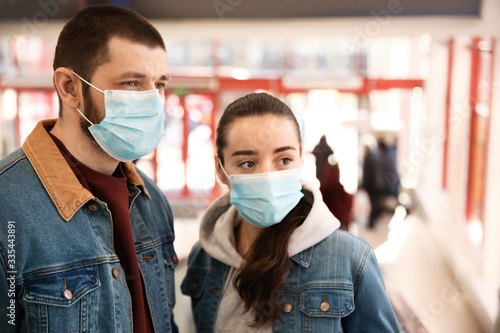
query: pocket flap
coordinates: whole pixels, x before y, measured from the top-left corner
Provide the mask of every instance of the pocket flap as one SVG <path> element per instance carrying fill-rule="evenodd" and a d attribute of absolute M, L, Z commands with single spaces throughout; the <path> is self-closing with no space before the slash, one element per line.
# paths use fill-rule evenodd
<path fill-rule="evenodd" d="M 202 294 L 203 290 L 204 276 L 203 274 L 196 274 L 195 269 L 188 269 L 187 273 L 181 284 L 181 290 L 184 295 L 189 296 L 195 298 L 200 298 Z"/>
<path fill-rule="evenodd" d="M 24 299 L 29 302 L 39 303 L 60 306 L 69 306 L 75 303 L 84 295 L 100 286 L 100 282 L 98 276 L 97 265 L 82 267 L 56 273 L 39 275 L 29 278 L 24 281 Z"/>
<path fill-rule="evenodd" d="M 327 286 L 323 285 L 310 287 L 302 292 L 300 296 L 300 307 L 302 312 L 309 316 L 326 317 L 344 317 L 351 313 L 354 309 L 354 293 L 351 285 L 337 285 Z"/>

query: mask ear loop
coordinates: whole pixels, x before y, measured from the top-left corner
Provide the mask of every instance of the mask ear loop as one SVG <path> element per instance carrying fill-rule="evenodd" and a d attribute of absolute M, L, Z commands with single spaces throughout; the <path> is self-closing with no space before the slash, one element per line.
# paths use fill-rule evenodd
<path fill-rule="evenodd" d="M 80 111 L 77 107 L 76 109 L 84 119 L 92 125 L 95 125 Z"/>
<path fill-rule="evenodd" d="M 89 82 L 84 79 L 76 73 L 73 71 L 71 72 L 81 80 L 90 86 L 104 94 L 104 91 L 98 88 Z"/>
<path fill-rule="evenodd" d="M 224 174 L 227 178 L 229 181 L 230 179 L 230 178 L 228 174 L 226 172 L 223 166 L 222 165 L 220 158 L 218 158 L 218 161 L 221 168 Z"/>
<path fill-rule="evenodd" d="M 98 88 L 89 82 L 84 79 L 75 72 L 72 70 L 71 72 L 76 76 L 82 81 L 84 82 L 93 88 L 101 92 L 102 93 L 104 93 L 104 91 Z M 77 107 L 76 109 L 84 119 L 92 125 L 94 125 Z"/>

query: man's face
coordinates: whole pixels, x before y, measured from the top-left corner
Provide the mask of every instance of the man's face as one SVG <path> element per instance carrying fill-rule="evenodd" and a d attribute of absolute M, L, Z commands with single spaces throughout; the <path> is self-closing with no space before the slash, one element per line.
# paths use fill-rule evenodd
<path fill-rule="evenodd" d="M 159 90 L 160 96 L 164 97 L 164 88 L 168 82 L 170 77 L 167 71 L 166 55 L 164 50 L 159 47 L 152 49 L 145 45 L 118 38 L 111 38 L 108 44 L 108 52 L 110 61 L 98 67 L 95 71 L 90 81 L 93 85 L 102 90 L 122 90 L 141 91 L 155 89 Z M 104 98 L 104 94 L 93 88 L 88 87 L 84 99 L 84 114 L 94 123 L 99 123 L 105 118 Z M 94 139 L 88 130 L 90 125 L 85 119 L 81 119 L 81 126 L 84 133 L 91 138 Z"/>

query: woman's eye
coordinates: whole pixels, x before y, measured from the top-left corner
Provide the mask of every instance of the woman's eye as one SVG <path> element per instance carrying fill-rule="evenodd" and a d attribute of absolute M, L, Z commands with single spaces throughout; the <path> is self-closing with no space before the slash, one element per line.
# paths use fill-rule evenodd
<path fill-rule="evenodd" d="M 280 160 L 280 164 L 285 165 L 287 165 L 292 162 L 292 159 L 288 158 L 284 158 Z"/>
<path fill-rule="evenodd" d="M 246 168 L 251 168 L 255 165 L 254 162 L 250 161 L 245 161 L 247 162 L 244 162 L 238 165 L 241 167 Z"/>

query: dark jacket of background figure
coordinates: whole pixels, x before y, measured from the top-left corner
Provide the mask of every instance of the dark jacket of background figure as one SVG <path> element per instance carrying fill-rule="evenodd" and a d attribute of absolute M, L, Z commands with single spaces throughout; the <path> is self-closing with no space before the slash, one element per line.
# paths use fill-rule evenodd
<path fill-rule="evenodd" d="M 392 197 L 398 197 L 399 192 L 400 180 L 396 165 L 396 145 L 390 147 L 379 141 L 377 150 L 368 149 L 365 154 L 363 165 L 363 174 L 361 187 L 365 189 L 370 199 L 371 209 L 368 226 L 373 227 L 377 219 L 384 209 L 383 198 Z"/>
<path fill-rule="evenodd" d="M 373 150 L 370 149 L 366 152 L 363 165 L 363 171 L 362 186 L 369 194 L 371 193 L 376 195 L 397 196 L 399 194 L 400 178 L 396 167 L 395 146 L 389 147 L 383 143 L 379 143 L 379 150 Z"/>

